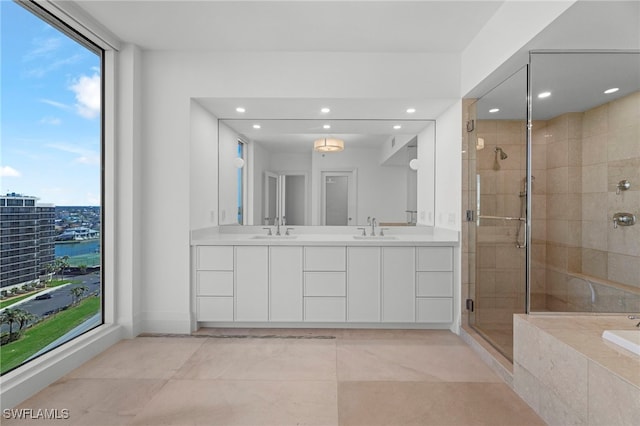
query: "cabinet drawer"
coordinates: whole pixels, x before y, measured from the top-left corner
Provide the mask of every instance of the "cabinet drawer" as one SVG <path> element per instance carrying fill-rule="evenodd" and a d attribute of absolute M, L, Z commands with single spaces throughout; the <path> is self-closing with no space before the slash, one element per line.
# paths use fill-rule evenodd
<path fill-rule="evenodd" d="M 304 269 L 308 271 L 346 271 L 346 247 L 305 247 L 304 256 Z"/>
<path fill-rule="evenodd" d="M 304 285 L 304 296 L 346 296 L 346 272 L 305 272 Z"/>
<path fill-rule="evenodd" d="M 417 282 L 416 297 L 453 297 L 453 272 L 417 272 Z"/>
<path fill-rule="evenodd" d="M 416 301 L 416 309 L 417 313 L 416 318 L 416 322 L 437 323 L 448 323 L 453 321 L 453 298 L 418 298 Z"/>
<path fill-rule="evenodd" d="M 233 297 L 197 297 L 197 321 L 233 321 L 234 313 Z"/>
<path fill-rule="evenodd" d="M 344 322 L 346 319 L 346 298 L 342 297 L 304 297 L 304 304 L 305 309 L 304 318 L 306 322 Z"/>
<path fill-rule="evenodd" d="M 453 252 L 451 247 L 419 247 L 417 250 L 417 271 L 453 271 Z"/>
<path fill-rule="evenodd" d="M 196 268 L 199 270 L 224 270 L 231 271 L 234 267 L 233 246 L 201 246 L 197 248 L 197 263 Z"/>
<path fill-rule="evenodd" d="M 197 271 L 197 296 L 233 296 L 233 271 Z"/>

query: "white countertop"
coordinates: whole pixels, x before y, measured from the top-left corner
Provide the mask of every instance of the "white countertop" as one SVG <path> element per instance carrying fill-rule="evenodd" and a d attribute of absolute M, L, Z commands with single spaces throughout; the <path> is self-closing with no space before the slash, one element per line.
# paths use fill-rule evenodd
<path fill-rule="evenodd" d="M 192 231 L 191 240 L 191 245 L 195 246 L 204 245 L 268 245 L 291 246 L 309 245 L 320 246 L 457 246 L 459 242 L 459 232 L 445 229 L 426 227 L 400 227 L 387 229 L 383 238 L 378 237 L 380 236 L 360 238 L 361 232 L 354 227 L 294 227 L 289 236 L 277 236 L 267 237 L 267 231 L 259 227 L 246 227 L 232 226 L 208 228 Z M 284 228 L 280 231 L 284 234 Z"/>

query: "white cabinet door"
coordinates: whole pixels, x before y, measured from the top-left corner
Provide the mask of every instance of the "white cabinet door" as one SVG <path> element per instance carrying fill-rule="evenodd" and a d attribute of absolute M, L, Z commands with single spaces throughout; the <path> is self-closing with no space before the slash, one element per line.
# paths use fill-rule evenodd
<path fill-rule="evenodd" d="M 304 267 L 305 271 L 345 271 L 345 247 L 305 247 L 305 252 Z"/>
<path fill-rule="evenodd" d="M 270 313 L 270 321 L 303 321 L 303 298 L 302 294 L 303 288 L 303 247 L 284 247 L 272 246 L 270 249 L 270 265 L 269 269 L 270 281 L 270 295 L 269 299 Z"/>
<path fill-rule="evenodd" d="M 224 270 L 229 271 L 233 270 L 233 246 L 201 246 L 197 248 L 197 263 L 196 268 L 199 270 Z"/>
<path fill-rule="evenodd" d="M 415 322 L 415 249 L 412 247 L 382 247 L 382 307 L 382 322 Z"/>
<path fill-rule="evenodd" d="M 235 321 L 268 321 L 268 279 L 269 275 L 268 266 L 268 246 L 236 246 L 236 292 Z"/>
<path fill-rule="evenodd" d="M 347 257 L 347 321 L 352 322 L 379 322 L 381 313 L 380 306 L 380 247 L 349 247 Z"/>

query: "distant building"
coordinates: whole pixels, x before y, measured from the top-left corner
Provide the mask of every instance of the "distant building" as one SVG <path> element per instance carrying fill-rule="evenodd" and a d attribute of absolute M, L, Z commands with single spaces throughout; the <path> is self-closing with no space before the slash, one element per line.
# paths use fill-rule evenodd
<path fill-rule="evenodd" d="M 46 265 L 54 261 L 55 255 L 55 246 L 54 242 L 55 232 L 55 206 L 51 204 L 45 204 L 37 203 L 38 197 L 20 195 L 15 193 L 0 196 L 0 288 L 25 283 L 36 282 L 44 272 Z"/>

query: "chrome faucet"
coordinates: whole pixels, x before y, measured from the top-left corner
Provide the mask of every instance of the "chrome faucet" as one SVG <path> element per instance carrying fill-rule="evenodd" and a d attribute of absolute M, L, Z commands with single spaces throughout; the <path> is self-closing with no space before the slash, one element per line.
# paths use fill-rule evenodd
<path fill-rule="evenodd" d="M 279 217 L 275 217 L 274 222 L 275 227 L 276 225 L 276 236 L 280 236 L 281 235 L 280 230 L 280 222 Z"/>
<path fill-rule="evenodd" d="M 371 236 L 375 236 L 375 228 L 377 224 L 376 218 L 374 217 L 375 218 L 371 218 L 370 222 L 371 228 Z"/>

